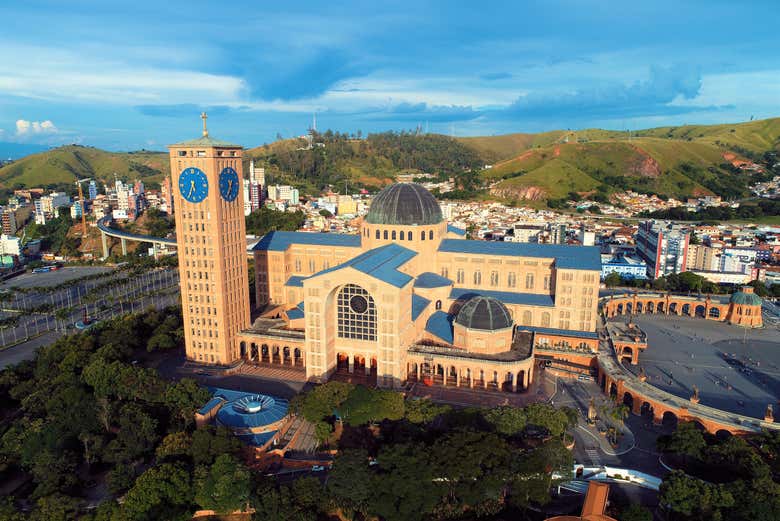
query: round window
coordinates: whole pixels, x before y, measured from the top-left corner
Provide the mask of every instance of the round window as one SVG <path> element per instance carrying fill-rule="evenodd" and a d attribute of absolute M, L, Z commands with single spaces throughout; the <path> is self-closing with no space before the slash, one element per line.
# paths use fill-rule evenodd
<path fill-rule="evenodd" d="M 366 312 L 368 308 L 368 303 L 365 297 L 360 295 L 356 295 L 350 298 L 350 307 L 352 311 L 356 313 L 361 314 Z"/>

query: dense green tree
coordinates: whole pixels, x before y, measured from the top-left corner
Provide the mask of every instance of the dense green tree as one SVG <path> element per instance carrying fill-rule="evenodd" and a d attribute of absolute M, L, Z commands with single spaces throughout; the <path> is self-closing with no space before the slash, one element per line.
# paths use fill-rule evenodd
<path fill-rule="evenodd" d="M 722 509 L 734 506 L 735 501 L 731 493 L 721 485 L 715 485 L 687 475 L 680 471 L 673 471 L 669 476 L 665 477 L 660 487 L 659 502 L 672 512 L 695 519 L 723 519 Z"/>
<path fill-rule="evenodd" d="M 622 510 L 619 519 L 622 521 L 653 521 L 653 517 L 652 512 L 638 504 L 632 504 Z"/>
<path fill-rule="evenodd" d="M 192 435 L 192 441 L 190 447 L 190 455 L 194 463 L 199 465 L 204 464 L 208 465 L 212 464 L 217 457 L 223 454 L 238 455 L 243 445 L 233 434 L 229 429 L 222 427 L 205 426 L 196 430 Z"/>
<path fill-rule="evenodd" d="M 441 497 L 444 488 L 433 471 L 430 453 L 426 446 L 419 444 L 400 444 L 381 449 L 377 459 L 379 472 L 374 476 L 373 487 L 376 493 L 372 499 L 372 511 L 388 521 L 410 521 L 428 519 Z"/>
<path fill-rule="evenodd" d="M 361 385 L 351 390 L 347 398 L 340 406 L 341 415 L 345 422 L 355 426 L 386 419 L 391 420 L 398 420 L 404 416 L 404 399 L 400 393 L 388 390 L 376 389 L 370 389 Z"/>
<path fill-rule="evenodd" d="M 415 424 L 426 423 L 433 421 L 436 417 L 449 411 L 451 408 L 446 405 L 437 404 L 428 399 L 422 398 L 412 398 L 405 401 L 404 414 L 406 419 Z"/>
<path fill-rule="evenodd" d="M 367 514 L 375 491 L 372 486 L 373 480 L 373 473 L 370 468 L 368 452 L 364 450 L 347 449 L 341 452 L 334 462 L 330 472 L 327 484 L 327 491 L 338 507 Z"/>
<path fill-rule="evenodd" d="M 204 509 L 208 509 L 225 514 L 246 508 L 250 494 L 251 484 L 250 473 L 245 467 L 229 454 L 223 454 L 218 456 L 210 468 L 200 467 L 196 473 L 196 484 L 195 501 Z"/>
<path fill-rule="evenodd" d="M 159 423 L 140 406 L 131 402 L 122 407 L 119 416 L 117 437 L 109 443 L 107 447 L 106 460 L 113 462 L 128 462 L 150 455 L 159 439 L 157 428 Z"/>
<path fill-rule="evenodd" d="M 304 394 L 296 396 L 292 401 L 290 405 L 293 411 L 300 413 L 305 419 L 311 422 L 316 422 L 320 421 L 324 418 L 332 416 L 336 410 L 347 398 L 354 387 L 353 385 L 336 381 L 332 381 L 316 387 Z"/>
<path fill-rule="evenodd" d="M 672 452 L 692 458 L 700 458 L 703 450 L 707 445 L 702 431 L 692 422 L 680 422 L 674 432 L 667 436 L 658 437 L 657 444 L 659 449 L 666 452 Z"/>
<path fill-rule="evenodd" d="M 188 378 L 185 378 L 173 384 L 169 384 L 165 390 L 164 395 L 165 403 L 170 410 L 173 417 L 178 418 L 183 426 L 190 426 L 194 424 L 194 415 L 211 397 L 210 393 L 204 388 L 198 385 L 195 380 Z"/>
<path fill-rule="evenodd" d="M 139 476 L 127 494 L 121 508 L 123 516 L 130 521 L 155 521 L 163 519 L 174 521 L 182 521 L 190 519 L 190 513 L 193 497 L 190 474 L 181 464 L 170 464 L 166 463 L 151 468 Z"/>
<path fill-rule="evenodd" d="M 187 457 L 191 454 L 192 437 L 186 431 L 180 431 L 166 435 L 156 448 L 155 453 L 157 460 L 175 459 Z"/>
<path fill-rule="evenodd" d="M 527 423 L 527 416 L 522 408 L 507 406 L 501 406 L 489 409 L 485 413 L 485 418 L 495 429 L 498 432 L 505 435 L 511 435 L 516 434 L 523 430 Z"/>
<path fill-rule="evenodd" d="M 570 451 L 566 449 L 560 440 L 554 438 L 545 442 L 541 446 L 525 451 L 513 460 L 509 494 L 509 501 L 514 507 L 527 508 L 533 504 L 543 505 L 550 501 L 550 490 L 553 484 L 553 473 L 564 475 L 572 469 L 573 459 Z"/>
<path fill-rule="evenodd" d="M 41 498 L 37 500 L 35 507 L 30 517 L 30 521 L 71 521 L 77 519 L 78 501 L 74 498 L 60 494 L 53 494 Z"/>
<path fill-rule="evenodd" d="M 271 231 L 296 231 L 302 226 L 305 220 L 305 216 L 303 212 L 299 210 L 294 212 L 285 212 L 276 210 L 266 207 L 261 207 L 246 217 L 246 229 L 248 234 L 252 234 L 258 236 L 263 236 Z"/>
<path fill-rule="evenodd" d="M 621 284 L 623 278 L 617 272 L 613 271 L 606 276 L 604 280 L 606 286 L 612 288 Z"/>
<path fill-rule="evenodd" d="M 135 471 L 132 465 L 121 463 L 113 467 L 109 472 L 107 476 L 107 480 L 108 490 L 113 493 L 119 493 L 131 487 L 136 477 Z"/>

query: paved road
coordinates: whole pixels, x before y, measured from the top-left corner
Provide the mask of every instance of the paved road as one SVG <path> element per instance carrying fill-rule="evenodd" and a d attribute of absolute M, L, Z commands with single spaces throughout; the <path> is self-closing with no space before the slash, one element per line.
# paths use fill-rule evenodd
<path fill-rule="evenodd" d="M 49 332 L 41 336 L 10 348 L 0 351 L 0 370 L 10 365 L 14 365 L 26 360 L 32 359 L 35 355 L 35 351 L 38 347 L 51 344 L 62 335 L 58 332 Z"/>
<path fill-rule="evenodd" d="M 0 289 L 42 287 L 52 287 L 74 279 L 100 273 L 111 273 L 115 268 L 105 267 L 94 267 L 68 266 L 61 269 L 44 273 L 26 273 L 7 280 L 0 283 Z"/>

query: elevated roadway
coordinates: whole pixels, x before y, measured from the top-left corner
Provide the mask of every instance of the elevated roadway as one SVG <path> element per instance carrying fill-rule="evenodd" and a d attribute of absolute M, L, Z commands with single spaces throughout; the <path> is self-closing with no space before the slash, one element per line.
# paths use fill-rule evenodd
<path fill-rule="evenodd" d="M 155 248 L 162 245 L 169 246 L 176 246 L 176 240 L 148 235 L 136 234 L 110 227 L 111 217 L 105 217 L 97 222 L 97 226 L 101 233 L 103 252 L 103 257 L 107 258 L 109 254 L 107 238 L 108 236 L 120 239 L 123 255 L 127 255 L 127 241 L 144 242 L 152 243 Z"/>

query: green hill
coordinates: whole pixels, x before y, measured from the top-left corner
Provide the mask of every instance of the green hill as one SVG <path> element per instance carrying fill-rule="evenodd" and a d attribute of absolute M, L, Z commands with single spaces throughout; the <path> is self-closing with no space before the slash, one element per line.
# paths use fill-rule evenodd
<path fill-rule="evenodd" d="M 705 125 L 689 125 L 677 127 L 662 127 L 638 131 L 634 135 L 705 143 L 713 145 L 740 153 L 749 153 L 760 154 L 771 150 L 780 151 L 780 118 L 772 118 L 741 123 L 731 124 Z"/>
<path fill-rule="evenodd" d="M 128 180 L 141 179 L 147 182 L 159 182 L 169 173 L 170 165 L 167 153 L 146 151 L 122 153 L 107 152 L 96 148 L 73 145 L 69 145 L 27 156 L 15 162 L 0 168 L 0 188 L 8 190 L 18 187 L 54 187 L 71 184 L 78 178 L 95 178 L 105 182 L 113 182 L 114 174 Z"/>
<path fill-rule="evenodd" d="M 491 189 L 492 194 L 503 198 L 536 201 L 551 199 L 559 199 L 567 196 L 568 192 L 589 192 L 595 190 L 601 183 L 578 168 L 563 160 L 556 158 L 545 163 L 527 174 L 503 180 Z"/>

